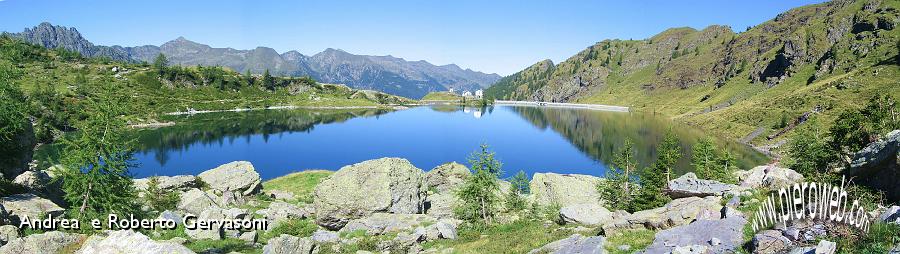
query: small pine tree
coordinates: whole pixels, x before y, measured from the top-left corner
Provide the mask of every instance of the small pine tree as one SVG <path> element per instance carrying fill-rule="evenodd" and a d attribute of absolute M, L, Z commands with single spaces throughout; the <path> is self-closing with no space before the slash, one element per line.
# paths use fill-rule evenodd
<path fill-rule="evenodd" d="M 633 205 L 633 189 L 635 184 L 632 175 L 635 171 L 637 165 L 635 161 L 633 143 L 630 139 L 626 139 L 622 148 L 615 154 L 612 167 L 608 169 L 606 178 L 598 184 L 597 188 L 602 198 L 609 208 L 616 210 L 625 210 L 632 211 Z"/>
<path fill-rule="evenodd" d="M 163 73 L 168 65 L 170 63 L 169 62 L 164 54 L 160 53 L 159 53 L 154 60 L 153 64 L 153 68 L 159 72 L 159 73 Z"/>
<path fill-rule="evenodd" d="M 715 147 L 712 140 L 708 138 L 703 138 L 694 145 L 692 149 L 692 165 L 694 169 L 694 173 L 701 179 L 714 179 L 714 173 L 713 173 L 717 158 Z"/>
<path fill-rule="evenodd" d="M 176 208 L 180 200 L 180 196 L 178 192 L 164 190 L 159 187 L 159 177 L 151 177 L 148 182 L 144 195 L 150 210 L 159 212 L 167 210 L 172 210 Z"/>
<path fill-rule="evenodd" d="M 499 194 L 499 180 L 498 178 L 501 173 L 502 164 L 498 161 L 494 159 L 494 153 L 489 150 L 487 145 L 483 144 L 480 151 L 475 152 L 470 156 L 469 161 L 472 173 L 455 193 L 461 202 L 454 209 L 455 214 L 462 219 L 472 223 L 479 223 L 490 224 L 496 211 L 500 200 Z"/>
<path fill-rule="evenodd" d="M 523 196 L 529 194 L 530 192 L 529 180 L 525 172 L 520 170 L 517 174 L 510 179 L 510 188 L 506 198 L 507 209 L 515 211 L 522 210 L 527 206 L 526 202 Z"/>
<path fill-rule="evenodd" d="M 788 144 L 787 154 L 788 156 L 787 163 L 788 167 L 797 171 L 806 176 L 813 176 L 818 173 L 827 171 L 828 164 L 835 159 L 834 154 L 826 142 L 824 133 L 820 130 L 818 122 L 816 118 L 810 118 L 803 127 L 797 129 L 795 135 Z"/>
<path fill-rule="evenodd" d="M 263 75 L 262 82 L 264 87 L 269 90 L 275 90 L 275 80 L 273 76 L 271 76 L 268 69 L 266 69 Z"/>

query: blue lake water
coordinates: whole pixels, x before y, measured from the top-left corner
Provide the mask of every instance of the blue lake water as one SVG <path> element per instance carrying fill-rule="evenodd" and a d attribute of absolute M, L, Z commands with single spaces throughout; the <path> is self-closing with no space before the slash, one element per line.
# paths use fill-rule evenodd
<path fill-rule="evenodd" d="M 502 163 L 506 177 L 524 169 L 529 175 L 535 172 L 548 172 L 604 175 L 613 154 L 627 138 L 634 141 L 639 163 L 644 166 L 651 164 L 656 156 L 654 148 L 670 127 L 679 135 L 686 155 L 678 164 L 681 171 L 689 170 L 690 146 L 705 134 L 699 131 L 652 115 L 575 109 L 510 106 L 498 106 L 483 108 L 466 108 L 455 106 L 423 106 L 398 111 L 376 110 L 276 110 L 212 113 L 175 117 L 176 126 L 136 131 L 138 151 L 135 155 L 137 166 L 131 170 L 137 176 L 195 174 L 228 162 L 240 160 L 250 161 L 265 180 L 305 169 L 323 169 L 336 170 L 345 165 L 383 157 L 399 157 L 408 159 L 417 167 L 427 170 L 444 163 L 454 161 L 469 165 L 466 158 L 482 144 L 488 144 Z M 731 142 L 717 140 L 720 145 L 732 151 L 742 168 L 766 162 L 766 157 L 747 147 Z"/>

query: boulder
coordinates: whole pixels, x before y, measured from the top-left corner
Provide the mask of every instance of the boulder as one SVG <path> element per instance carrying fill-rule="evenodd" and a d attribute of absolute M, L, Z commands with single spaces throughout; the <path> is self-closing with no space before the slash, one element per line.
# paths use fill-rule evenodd
<path fill-rule="evenodd" d="M 394 232 L 411 231 L 417 227 L 427 224 L 434 224 L 437 220 L 427 215 L 421 214 L 400 214 L 376 213 L 366 217 L 352 220 L 339 230 L 342 232 L 352 232 L 358 230 L 364 230 L 371 235 L 379 235 Z"/>
<path fill-rule="evenodd" d="M 741 187 L 778 189 L 788 187 L 803 180 L 803 176 L 795 171 L 787 168 L 778 167 L 774 165 L 765 165 L 755 167 L 749 170 L 737 171 L 734 174 L 737 178 Z"/>
<path fill-rule="evenodd" d="M 43 219 L 41 216 L 51 215 L 55 217 L 62 215 L 65 210 L 49 200 L 42 198 L 30 193 L 23 194 L 17 194 L 6 197 L 0 198 L 0 207 L 8 213 L 9 219 L 13 224 L 18 224 L 19 220 L 27 216 L 30 220 Z"/>
<path fill-rule="evenodd" d="M 61 187 L 61 182 L 53 182 L 52 176 L 45 171 L 26 171 L 14 178 L 13 182 L 26 188 L 29 192 L 50 200 L 55 203 L 62 204 L 64 192 L 63 194 Z"/>
<path fill-rule="evenodd" d="M 20 238 L 19 237 L 19 235 L 17 227 L 12 225 L 3 225 L 1 226 L 0 227 L 0 246 L 4 245 L 5 244 L 14 239 Z"/>
<path fill-rule="evenodd" d="M 900 206 L 895 205 L 885 210 L 879 217 L 880 220 L 884 222 L 891 223 L 900 224 Z"/>
<path fill-rule="evenodd" d="M 206 239 L 219 240 L 224 239 L 225 233 L 222 228 L 204 229 L 195 229 L 191 230 L 186 228 L 185 233 L 190 237 L 194 239 Z M 220 221 L 227 218 L 223 209 L 215 207 L 211 207 L 201 212 L 197 217 L 197 220 L 218 220 Z"/>
<path fill-rule="evenodd" d="M 612 219 L 614 214 L 602 206 L 597 204 L 576 204 L 562 207 L 559 213 L 560 218 L 563 222 L 587 225 L 592 226 L 600 225 Z"/>
<path fill-rule="evenodd" d="M 443 193 L 431 194 L 427 196 L 425 205 L 427 214 L 436 218 L 453 218 L 455 215 L 453 211 L 453 207 L 459 202 L 459 200 L 456 195 L 451 192 L 445 192 Z"/>
<path fill-rule="evenodd" d="M 319 243 L 332 242 L 336 242 L 340 241 L 340 237 L 338 233 L 333 231 L 322 230 L 318 230 L 312 234 L 311 238 L 314 242 Z"/>
<path fill-rule="evenodd" d="M 291 192 L 279 190 L 264 190 L 265 194 L 271 199 L 287 201 L 294 200 L 296 199 L 295 195 Z"/>
<path fill-rule="evenodd" d="M 530 183 L 530 190 L 535 202 L 540 205 L 545 206 L 558 205 L 561 207 L 577 204 L 595 204 L 602 205 L 600 194 L 597 191 L 597 185 L 601 180 L 601 178 L 587 175 L 546 173 L 535 173 Z"/>
<path fill-rule="evenodd" d="M 900 181 L 900 130 L 894 130 L 879 140 L 871 143 L 867 146 L 853 155 L 850 165 L 841 172 L 846 175 L 848 179 L 852 178 L 856 184 L 866 186 L 883 192 L 888 201 L 894 202 L 900 200 Z"/>
<path fill-rule="evenodd" d="M 22 253 L 43 254 L 53 254 L 61 252 L 65 248 L 80 241 L 83 236 L 76 234 L 65 233 L 60 231 L 52 231 L 44 233 L 28 235 L 28 236 L 11 240 L 6 244 L 0 247 L 0 254 L 18 254 Z"/>
<path fill-rule="evenodd" d="M 303 207 L 300 207 L 292 204 L 280 201 L 275 201 L 270 203 L 269 207 L 262 210 L 256 212 L 259 214 L 264 215 L 266 219 L 273 222 L 272 228 L 279 223 L 287 220 L 296 219 L 302 219 L 311 217 L 312 213 Z"/>
<path fill-rule="evenodd" d="M 425 180 L 427 188 L 436 190 L 437 193 L 443 193 L 454 189 L 461 185 L 470 174 L 471 176 L 470 170 L 465 166 L 455 162 L 443 164 L 432 169 L 425 174 Z"/>
<path fill-rule="evenodd" d="M 168 210 L 165 210 L 158 215 L 157 219 L 170 220 L 175 221 L 176 225 L 180 225 L 182 224 L 183 216 L 180 214 L 176 212 Z"/>
<path fill-rule="evenodd" d="M 211 193 L 208 193 L 195 188 L 193 188 L 181 194 L 179 203 L 177 207 L 180 210 L 197 215 L 211 207 L 220 207 L 219 203 L 216 201 L 217 197 Z"/>
<path fill-rule="evenodd" d="M 743 229 L 748 220 L 741 217 L 734 217 L 718 220 L 699 220 L 689 224 L 672 228 L 658 232 L 653 242 L 645 251 L 645 253 L 663 253 L 674 252 L 674 246 L 704 246 L 710 253 L 725 253 L 732 252 L 740 248 L 743 243 Z"/>
<path fill-rule="evenodd" d="M 426 189 L 423 183 L 424 173 L 405 159 L 395 158 L 383 158 L 363 162 L 343 167 L 321 183 L 315 188 L 314 201 L 318 224 L 328 229 L 335 230 L 339 229 L 351 220 L 364 217 L 377 212 L 384 213 L 415 214 L 423 212 L 426 193 Z"/>
<path fill-rule="evenodd" d="M 433 227 L 439 232 L 439 236 L 440 238 L 449 239 L 456 239 L 457 235 L 457 228 L 455 224 L 446 222 L 444 221 L 440 221 L 431 226 Z"/>
<path fill-rule="evenodd" d="M 263 249 L 263 254 L 311 254 L 315 246 L 313 241 L 309 238 L 301 238 L 285 234 L 279 236 L 268 241 Z"/>
<path fill-rule="evenodd" d="M 751 250 L 755 254 L 771 254 L 782 253 L 790 249 L 793 245 L 792 241 L 786 237 L 778 230 L 763 230 L 753 236 L 750 245 Z"/>
<path fill-rule="evenodd" d="M 603 224 L 602 228 L 607 234 L 625 229 L 640 229 L 644 228 L 653 230 L 666 229 L 687 224 L 691 222 L 699 216 L 705 211 L 721 211 L 722 207 L 720 203 L 722 197 L 714 196 L 704 198 L 692 197 L 677 199 L 671 201 L 663 207 L 647 210 L 639 211 L 632 214 L 627 214 L 620 216 L 615 216 L 615 219 Z"/>
<path fill-rule="evenodd" d="M 257 193 L 261 187 L 261 180 L 260 176 L 255 170 L 252 164 L 246 161 L 237 161 L 222 165 L 218 167 L 200 173 L 198 177 L 211 188 L 220 192 L 232 191 L 236 191 L 245 196 Z"/>
<path fill-rule="evenodd" d="M 77 254 L 125 253 L 146 254 L 166 253 L 167 254 L 186 254 L 194 252 L 180 244 L 169 242 L 158 242 L 153 240 L 139 232 L 128 230 L 111 231 L 107 236 L 103 237 L 95 235 L 88 239 L 76 253 Z"/>
<path fill-rule="evenodd" d="M 730 184 L 727 184 L 712 180 L 698 179 L 694 173 L 690 172 L 668 182 L 668 186 L 665 192 L 673 198 L 693 197 L 720 196 L 737 190 L 738 186 Z"/>
<path fill-rule="evenodd" d="M 189 175 L 180 175 L 176 176 L 155 176 L 146 178 L 136 179 L 133 180 L 135 188 L 142 191 L 147 190 L 149 182 L 151 178 L 155 178 L 158 183 L 157 188 L 164 191 L 186 191 L 190 189 L 199 187 L 197 182 L 196 177 Z"/>
<path fill-rule="evenodd" d="M 529 254 L 544 253 L 563 254 L 561 253 L 582 254 L 595 254 L 606 253 L 604 246 L 606 239 L 602 236 L 598 236 L 586 237 L 579 234 L 574 234 L 568 238 L 562 239 L 545 245 L 539 248 L 530 251 Z"/>
<path fill-rule="evenodd" d="M 238 239 L 242 240 L 248 243 L 256 243 L 258 236 L 257 232 L 255 231 L 248 231 L 250 232 L 245 232 L 241 233 Z"/>

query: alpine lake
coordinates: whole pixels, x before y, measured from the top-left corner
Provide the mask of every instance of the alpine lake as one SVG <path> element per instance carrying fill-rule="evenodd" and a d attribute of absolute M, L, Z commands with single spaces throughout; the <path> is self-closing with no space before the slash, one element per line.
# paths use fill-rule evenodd
<path fill-rule="evenodd" d="M 535 171 L 603 176 L 612 163 L 614 155 L 623 145 L 626 139 L 632 139 L 640 168 L 651 165 L 657 156 L 655 149 L 669 129 L 677 135 L 684 153 L 678 164 L 678 174 L 691 170 L 690 158 L 692 145 L 708 135 L 699 130 L 652 114 L 551 107 L 496 105 L 480 108 L 451 105 L 416 106 L 402 110 L 380 109 L 278 109 L 168 116 L 163 120 L 177 122 L 172 126 L 133 130 L 136 151 L 131 172 L 135 177 L 189 174 L 193 175 L 232 161 L 250 161 L 263 179 L 270 179 L 294 172 L 312 169 L 337 170 L 344 166 L 372 159 L 387 157 L 406 158 L 423 171 L 454 160 L 467 165 L 469 156 L 485 143 L 502 163 L 503 177 L 509 177 L 522 170 L 530 177 Z M 719 148 L 728 150 L 736 160 L 736 165 L 742 169 L 767 163 L 768 157 L 745 145 L 712 137 Z M 55 152 L 39 151 L 36 157 L 52 157 Z"/>

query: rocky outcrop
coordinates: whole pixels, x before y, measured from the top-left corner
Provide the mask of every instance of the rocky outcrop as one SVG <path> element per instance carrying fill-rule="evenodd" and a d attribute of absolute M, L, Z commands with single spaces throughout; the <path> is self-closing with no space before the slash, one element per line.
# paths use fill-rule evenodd
<path fill-rule="evenodd" d="M 0 246 L 4 245 L 5 244 L 14 239 L 19 238 L 19 235 L 17 227 L 12 225 L 4 225 L 0 226 Z"/>
<path fill-rule="evenodd" d="M 587 225 L 592 226 L 600 225 L 606 222 L 614 219 L 614 214 L 604 207 L 597 204 L 576 204 L 562 207 L 559 213 L 560 219 L 565 223 L 570 223 Z"/>
<path fill-rule="evenodd" d="M 602 236 L 585 237 L 579 234 L 575 234 L 567 238 L 550 243 L 538 248 L 530 251 L 529 254 L 545 253 L 562 254 L 564 253 L 569 254 L 597 254 L 606 253 L 604 246 L 607 240 Z"/>
<path fill-rule="evenodd" d="M 304 207 L 300 207 L 292 204 L 280 201 L 275 201 L 270 204 L 268 208 L 256 211 L 256 213 L 265 216 L 265 218 L 273 223 L 272 227 L 284 221 L 295 219 L 301 219 L 308 218 L 312 216 L 312 212 L 308 210 L 308 206 Z"/>
<path fill-rule="evenodd" d="M 602 205 L 601 197 L 597 191 L 597 185 L 602 179 L 594 176 L 573 174 L 539 173 L 535 173 L 530 184 L 531 193 L 536 203 L 543 206 L 558 205 L 562 207 L 578 204 L 593 204 Z"/>
<path fill-rule="evenodd" d="M 900 206 L 895 205 L 885 210 L 885 211 L 880 214 L 879 219 L 884 222 L 891 223 L 900 224 Z"/>
<path fill-rule="evenodd" d="M 44 219 L 39 216 L 51 215 L 58 218 L 65 210 L 52 202 L 48 200 L 29 193 L 24 194 L 18 194 L 0 198 L 0 210 L 5 210 L 9 217 L 6 219 L 0 218 L 0 220 L 6 220 L 16 224 L 26 216 L 31 220 L 40 219 Z"/>
<path fill-rule="evenodd" d="M 749 170 L 737 171 L 733 174 L 737 177 L 741 187 L 778 189 L 788 187 L 803 180 L 803 176 L 792 169 L 778 167 L 774 165 L 764 165 L 755 167 Z"/>
<path fill-rule="evenodd" d="M 854 176 L 854 181 L 858 184 L 870 187 L 884 192 L 886 198 L 890 201 L 896 201 L 900 200 L 900 181 L 900 130 L 894 130 L 879 140 L 870 144 L 853 155 L 850 166 L 842 171 L 849 178 Z"/>
<path fill-rule="evenodd" d="M 190 189 L 199 187 L 196 177 L 189 175 L 180 175 L 176 176 L 156 176 L 148 178 L 135 179 L 133 180 L 135 188 L 139 190 L 146 190 L 151 178 L 155 178 L 157 182 L 157 188 L 164 191 L 186 191 Z"/>
<path fill-rule="evenodd" d="M 698 179 L 694 173 L 690 172 L 668 182 L 668 186 L 665 192 L 673 198 L 694 197 L 721 196 L 727 193 L 733 192 L 738 190 L 738 186 L 727 184 L 712 180 Z"/>
<path fill-rule="evenodd" d="M 14 178 L 13 182 L 26 188 L 31 193 L 33 193 L 41 197 L 46 198 L 58 204 L 63 204 L 63 194 L 61 187 L 61 182 L 53 182 L 52 176 L 46 171 L 26 171 Z"/>
<path fill-rule="evenodd" d="M 163 253 L 170 254 L 183 254 L 194 253 L 193 251 L 179 244 L 171 242 L 160 242 L 154 241 L 141 233 L 130 230 L 111 231 L 106 237 L 95 235 L 87 239 L 82 246 L 75 254 L 82 254 L 123 253 L 146 254 L 159 254 Z"/>
<path fill-rule="evenodd" d="M 4 159 L 0 161 L 0 175 L 10 179 L 12 179 L 29 169 L 28 163 L 32 161 L 33 153 L 36 141 L 32 125 L 30 124 L 24 124 L 24 129 L 17 133 L 14 133 L 11 139 L 11 144 L 4 144 L 4 148 L 8 147 L 11 151 L 4 151 L 4 153 L 11 153 L 9 154 L 4 154 Z"/>
<path fill-rule="evenodd" d="M 364 217 L 373 213 L 379 212 L 405 214 L 415 214 L 424 212 L 425 190 L 423 172 L 411 164 L 408 160 L 396 158 L 383 158 L 363 162 L 343 167 L 316 187 L 314 201 L 318 224 L 329 229 L 338 230 L 351 220 Z"/>
<path fill-rule="evenodd" d="M 706 198 L 692 197 L 677 199 L 670 202 L 663 207 L 648 210 L 640 211 L 622 216 L 606 223 L 602 227 L 607 234 L 626 229 L 639 229 L 644 228 L 656 230 L 665 229 L 688 224 L 695 219 L 706 214 L 712 214 L 711 218 L 721 214 L 722 207 L 720 204 L 721 198 L 717 196 L 711 196 Z"/>
<path fill-rule="evenodd" d="M 738 216 L 715 220 L 699 220 L 684 226 L 680 226 L 658 232 L 653 242 L 643 253 L 667 253 L 672 252 L 679 246 L 702 246 L 711 253 L 728 253 L 740 248 L 743 243 L 743 229 L 748 220 Z"/>
<path fill-rule="evenodd" d="M 792 249 L 788 254 L 832 254 L 836 253 L 837 243 L 826 240 L 821 240 L 816 246 L 812 247 L 800 247 Z"/>
<path fill-rule="evenodd" d="M 263 254 L 312 254 L 316 244 L 309 238 L 301 238 L 294 236 L 283 234 L 268 241 L 263 249 Z"/>
<path fill-rule="evenodd" d="M 425 182 L 428 188 L 436 190 L 437 193 L 443 193 L 454 189 L 461 185 L 471 173 L 467 167 L 461 164 L 454 162 L 443 164 L 432 169 L 425 174 Z"/>
<path fill-rule="evenodd" d="M 257 193 L 261 187 L 261 180 L 260 176 L 255 170 L 252 164 L 246 161 L 237 161 L 222 165 L 216 168 L 205 171 L 197 176 L 211 188 L 221 193 L 234 191 L 240 193 L 245 196 Z"/>
<path fill-rule="evenodd" d="M 181 193 L 180 198 L 181 198 L 177 207 L 180 210 L 188 212 L 196 215 L 211 207 L 219 207 L 220 205 L 217 201 L 217 197 L 213 194 L 205 192 L 195 188 L 196 189 L 191 189 L 185 192 Z"/>
<path fill-rule="evenodd" d="M 34 234 L 21 238 L 13 239 L 6 244 L 0 247 L 0 254 L 19 254 L 23 253 L 42 254 L 55 254 L 60 252 L 65 248 L 80 241 L 83 236 L 77 234 L 73 234 L 56 231 L 52 231 L 39 234 Z"/>
<path fill-rule="evenodd" d="M 792 241 L 786 237 L 782 235 L 782 232 L 777 230 L 764 230 L 754 235 L 751 241 L 750 248 L 754 254 L 771 254 L 782 253 L 790 249 L 793 245 Z"/>
<path fill-rule="evenodd" d="M 185 229 L 185 233 L 190 237 L 194 239 L 203 239 L 220 240 L 225 238 L 225 231 L 221 228 L 215 228 L 211 229 Z M 223 209 L 215 207 L 210 207 L 203 211 L 197 215 L 197 220 L 202 220 L 213 221 L 211 220 L 221 221 L 227 218 Z"/>
<path fill-rule="evenodd" d="M 351 232 L 359 230 L 363 230 L 372 235 L 379 235 L 393 232 L 410 231 L 419 226 L 434 224 L 436 219 L 423 214 L 402 214 L 376 213 L 369 216 L 349 221 L 340 231 L 343 232 Z"/>

